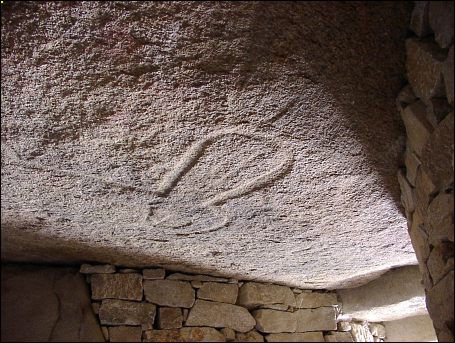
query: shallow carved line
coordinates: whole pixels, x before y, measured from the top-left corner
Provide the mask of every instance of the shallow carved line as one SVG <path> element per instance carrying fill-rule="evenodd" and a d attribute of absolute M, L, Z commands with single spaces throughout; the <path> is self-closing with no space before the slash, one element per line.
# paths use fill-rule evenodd
<path fill-rule="evenodd" d="M 232 189 L 221 193 L 213 197 L 204 203 L 202 205 L 219 205 L 227 201 L 227 200 L 237 198 L 265 187 L 269 185 L 276 180 L 288 172 L 292 168 L 293 162 L 293 157 L 290 155 L 288 155 L 285 161 L 277 167 L 268 172 L 239 185 Z"/>
<path fill-rule="evenodd" d="M 165 196 L 173 189 L 178 182 L 197 162 L 204 152 L 207 147 L 221 137 L 226 135 L 233 134 L 259 139 L 274 139 L 274 137 L 269 137 L 268 135 L 256 133 L 250 133 L 241 128 L 235 128 L 233 129 L 225 129 L 216 131 L 208 135 L 207 137 L 192 144 L 182 156 L 177 164 L 168 175 L 166 175 L 161 183 L 157 188 L 156 193 L 159 196 Z M 266 185 L 263 181 L 263 177 L 268 180 L 270 178 L 275 179 L 278 177 L 282 176 L 283 172 L 288 170 L 289 166 L 292 166 L 293 158 L 292 156 L 288 156 L 283 164 L 269 172 L 241 185 L 230 191 L 224 192 L 219 200 L 215 199 L 210 200 L 206 205 L 222 203 L 228 199 L 235 198 L 234 193 L 238 193 L 242 195 L 246 194 L 257 188 L 253 186 L 253 183 L 259 183 Z M 239 187 L 251 189 L 246 192 L 239 192 Z"/>

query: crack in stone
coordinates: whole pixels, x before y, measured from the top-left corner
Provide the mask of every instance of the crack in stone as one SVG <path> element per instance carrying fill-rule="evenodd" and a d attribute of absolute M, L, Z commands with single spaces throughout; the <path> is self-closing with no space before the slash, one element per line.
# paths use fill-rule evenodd
<path fill-rule="evenodd" d="M 52 341 L 52 337 L 59 321 L 60 321 L 61 317 L 61 312 L 62 306 L 61 301 L 59 297 L 57 292 L 55 290 L 56 281 L 57 278 L 54 272 L 54 275 L 52 285 L 52 290 L 57 300 L 57 311 L 58 315 L 56 320 L 52 327 L 51 331 L 48 338 L 48 341 Z"/>

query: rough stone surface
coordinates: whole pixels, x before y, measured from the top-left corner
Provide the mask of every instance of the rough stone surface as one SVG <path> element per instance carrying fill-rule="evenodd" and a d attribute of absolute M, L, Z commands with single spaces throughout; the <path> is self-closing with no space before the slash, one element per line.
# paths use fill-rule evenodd
<path fill-rule="evenodd" d="M 191 281 L 212 282 L 228 282 L 228 279 L 206 275 L 193 275 L 178 273 L 173 273 L 167 277 L 167 279 L 172 280 Z"/>
<path fill-rule="evenodd" d="M 71 262 L 95 261 L 136 268 L 157 265 L 181 272 L 202 273 L 216 272 L 221 276 L 260 280 L 306 288 L 338 288 L 367 281 L 393 266 L 417 263 L 398 207 L 399 191 L 395 176 L 403 145 L 401 122 L 395 114 L 395 97 L 401 86 L 405 57 L 403 43 L 411 9 L 407 2 L 353 3 L 321 2 L 192 2 L 47 2 L 43 3 L 6 1 L 2 6 L 2 99 L 1 132 L 2 190 L 2 256 L 10 261 Z"/>
<path fill-rule="evenodd" d="M 381 338 L 385 338 L 386 334 L 385 328 L 382 324 L 376 323 L 370 323 L 369 325 L 369 329 L 372 335 Z"/>
<path fill-rule="evenodd" d="M 225 284 L 210 282 L 206 282 L 197 290 L 197 297 L 201 299 L 209 300 L 214 301 L 235 304 L 237 299 L 238 293 L 238 286 L 235 284 Z"/>
<path fill-rule="evenodd" d="M 419 262 L 419 266 L 423 265 L 420 262 L 426 263 L 427 260 L 430 253 L 430 249 L 428 243 L 428 234 L 424 226 L 423 219 L 417 211 L 412 215 L 412 222 L 411 227 L 409 231 L 417 257 Z"/>
<path fill-rule="evenodd" d="M 99 300 L 109 298 L 132 300 L 142 300 L 143 291 L 142 280 L 142 276 L 137 274 L 94 274 L 91 278 L 92 299 Z"/>
<path fill-rule="evenodd" d="M 361 322 L 363 323 L 351 323 L 351 328 L 352 326 L 351 333 L 352 337 L 355 343 L 356 342 L 374 342 L 374 338 L 369 330 L 368 324 L 365 322 Z"/>
<path fill-rule="evenodd" d="M 335 308 L 331 307 L 323 307 L 315 309 L 302 309 L 295 312 L 297 324 L 296 330 L 297 332 L 316 331 L 323 331 L 336 330 L 337 326 L 336 319 L 336 312 Z"/>
<path fill-rule="evenodd" d="M 143 337 L 143 341 L 146 342 L 179 342 L 183 341 L 181 334 L 179 329 L 172 329 L 168 330 L 148 330 L 144 332 Z"/>
<path fill-rule="evenodd" d="M 108 327 L 103 326 L 101 327 L 102 331 L 105 341 L 109 341 L 109 331 Z"/>
<path fill-rule="evenodd" d="M 270 334 L 265 336 L 266 342 L 324 342 L 324 338 L 322 332 L 310 332 L 306 333 L 288 333 Z"/>
<path fill-rule="evenodd" d="M 443 69 L 444 80 L 445 84 L 446 94 L 449 104 L 450 102 L 453 106 L 454 94 L 454 47 L 453 44 L 449 51 L 446 61 L 444 64 Z"/>
<path fill-rule="evenodd" d="M 429 22 L 430 26 L 434 33 L 434 38 L 441 48 L 448 48 L 453 43 L 454 27 L 454 5 L 453 1 L 429 1 Z"/>
<path fill-rule="evenodd" d="M 423 148 L 421 158 L 422 164 L 428 171 L 428 175 L 438 190 L 445 190 L 453 183 L 454 173 L 452 166 L 454 147 L 454 112 L 450 112 L 446 117 L 438 126 L 431 135 L 427 143 Z"/>
<path fill-rule="evenodd" d="M 352 337 L 351 333 L 347 332 L 332 332 L 329 334 L 324 336 L 325 342 L 352 342 L 354 341 Z"/>
<path fill-rule="evenodd" d="M 186 342 L 225 342 L 226 340 L 223 334 L 217 330 L 213 328 L 205 327 L 197 327 L 195 328 L 182 328 L 180 331 L 181 341 Z"/>
<path fill-rule="evenodd" d="M 415 1 L 415 3 L 411 16 L 410 24 L 410 28 L 413 30 L 416 35 L 420 37 L 424 37 L 431 33 L 431 30 L 429 24 L 429 1 Z"/>
<path fill-rule="evenodd" d="M 454 269 L 454 250 L 452 242 L 442 242 L 434 246 L 432 249 L 427 262 L 427 266 L 433 282 L 435 284 L 439 282 L 449 271 Z"/>
<path fill-rule="evenodd" d="M 297 318 L 294 313 L 287 312 L 268 309 L 261 309 L 253 312 L 254 317 L 256 321 L 256 329 L 262 332 L 268 333 L 296 332 Z"/>
<path fill-rule="evenodd" d="M 251 330 L 251 331 L 244 333 L 236 333 L 236 341 L 239 342 L 264 342 L 264 338 L 260 333 L 255 330 Z"/>
<path fill-rule="evenodd" d="M 449 240 L 453 243 L 454 241 L 454 225 L 453 218 L 454 198 L 453 194 L 439 193 L 432 201 L 429 206 L 427 219 L 430 238 L 429 241 L 434 245 L 442 241 Z"/>
<path fill-rule="evenodd" d="M 351 329 L 351 327 L 350 322 L 345 321 L 341 321 L 337 323 L 337 330 L 340 331 L 350 331 Z"/>
<path fill-rule="evenodd" d="M 219 330 L 222 332 L 226 339 L 226 341 L 234 341 L 236 337 L 236 334 L 234 330 L 230 328 L 223 328 Z"/>
<path fill-rule="evenodd" d="M 144 283 L 144 293 L 146 300 L 161 306 L 189 308 L 193 306 L 195 299 L 195 292 L 189 282 L 169 280 L 155 280 L 151 281 L 147 280 Z"/>
<path fill-rule="evenodd" d="M 405 155 L 404 159 L 406 168 L 406 178 L 409 183 L 413 186 L 415 186 L 418 168 L 421 163 L 417 156 L 415 154 L 411 149 L 411 148 L 407 146 L 406 148 Z"/>
<path fill-rule="evenodd" d="M 143 275 L 143 279 L 152 280 L 160 279 L 164 279 L 165 275 L 165 270 L 163 269 L 144 269 L 142 273 Z"/>
<path fill-rule="evenodd" d="M 437 192 L 437 188 L 429 175 L 430 175 L 430 171 L 423 165 L 421 165 L 418 170 L 416 179 L 415 196 L 416 208 L 424 218 L 427 214 L 427 208 L 431 201 L 434 197 Z"/>
<path fill-rule="evenodd" d="M 445 118 L 448 113 L 452 111 L 453 107 L 449 104 L 447 99 L 444 97 L 439 98 L 431 98 L 425 103 L 426 107 L 426 112 L 428 121 L 432 124 L 433 127 L 437 127 L 438 124 Z M 447 64 L 447 61 L 444 63 Z"/>
<path fill-rule="evenodd" d="M 276 285 L 249 282 L 240 287 L 237 303 L 250 309 L 258 307 L 262 305 L 278 304 L 282 304 L 290 306 L 295 306 L 295 297 L 293 291 L 288 287 Z"/>
<path fill-rule="evenodd" d="M 425 302 L 425 292 L 420 282 L 421 278 L 420 272 L 418 266 L 409 266 L 391 270 L 378 279 L 371 282 L 366 285 L 356 288 L 339 290 L 337 291 L 341 298 L 343 305 L 342 312 L 352 318 L 373 322 L 377 322 L 394 320 L 414 315 L 421 315 L 427 313 Z"/>
<path fill-rule="evenodd" d="M 191 286 L 194 288 L 198 289 L 202 287 L 204 283 L 202 281 L 194 280 L 195 281 L 191 281 Z"/>
<path fill-rule="evenodd" d="M 428 291 L 427 304 L 428 312 L 433 321 L 434 325 L 436 329 L 443 329 L 446 322 L 449 323 L 453 323 L 454 319 L 454 292 L 452 291 L 454 288 L 454 271 L 452 270 Z"/>
<path fill-rule="evenodd" d="M 111 265 L 95 265 L 83 264 L 80 268 L 79 272 L 83 274 L 108 274 L 115 273 L 115 266 Z"/>
<path fill-rule="evenodd" d="M 262 309 L 272 309 L 282 311 L 287 311 L 290 307 L 288 305 L 282 304 L 271 304 L 267 305 L 262 305 L 257 308 Z"/>
<path fill-rule="evenodd" d="M 314 292 L 308 293 L 310 292 L 305 292 L 295 296 L 296 302 L 295 308 L 314 308 L 326 306 L 333 306 L 337 305 L 337 297 L 336 293 L 326 293 Z"/>
<path fill-rule="evenodd" d="M 142 342 L 142 331 L 141 327 L 129 326 L 120 326 L 118 327 L 109 327 L 109 338 L 110 342 Z"/>
<path fill-rule="evenodd" d="M 83 275 L 79 274 L 77 269 L 70 268 L 42 267 L 23 265 L 18 266 L 2 264 L 1 275 L 1 342 L 8 342 L 65 341 L 82 342 L 95 341 L 100 342 L 104 341 L 101 329 L 92 311 L 88 287 L 84 279 Z"/>
<path fill-rule="evenodd" d="M 244 308 L 235 305 L 216 302 L 212 302 L 198 299 L 191 309 L 185 324 L 187 326 L 207 326 L 219 328 L 227 327 L 239 332 L 246 332 L 252 329 L 256 323 L 251 314 Z"/>
<path fill-rule="evenodd" d="M 159 329 L 170 329 L 181 328 L 183 319 L 182 313 L 182 309 L 178 308 L 170 308 L 162 307 L 158 309 L 158 314 L 157 323 Z"/>
<path fill-rule="evenodd" d="M 189 312 L 189 310 L 185 308 L 182 310 L 183 314 L 183 321 L 186 322 Z"/>
<path fill-rule="evenodd" d="M 97 302 L 93 303 L 92 304 L 92 309 L 94 314 L 98 314 L 99 313 L 99 309 L 101 304 Z"/>
<path fill-rule="evenodd" d="M 384 322 L 386 333 L 385 342 L 436 342 L 437 339 L 431 318 L 427 315 L 415 316 L 409 317 L 394 321 L 390 321 Z"/>
<path fill-rule="evenodd" d="M 445 61 L 446 57 L 443 51 L 434 43 L 430 41 L 421 41 L 413 37 L 406 40 L 406 46 L 407 56 L 406 65 L 408 80 L 412 87 L 415 94 L 420 98 L 427 100 L 436 96 L 443 96 L 445 92 L 444 91 L 442 72 L 443 62 Z"/>
<path fill-rule="evenodd" d="M 104 325 L 140 325 L 145 329 L 152 329 L 156 311 L 156 306 L 152 304 L 110 299 L 107 299 L 102 302 L 99 313 L 100 322 Z"/>
<path fill-rule="evenodd" d="M 119 269 L 118 272 L 119 273 L 129 274 L 130 273 L 138 273 L 140 272 L 136 269 L 126 268 L 121 268 L 123 269 Z"/>
<path fill-rule="evenodd" d="M 399 169 L 397 174 L 398 182 L 399 182 L 402 193 L 401 197 L 404 208 L 411 213 L 414 211 L 415 207 L 415 197 L 413 188 L 409 183 L 404 174 L 403 170 Z"/>
<path fill-rule="evenodd" d="M 425 105 L 422 101 L 418 101 L 406 107 L 401 113 L 402 118 L 405 125 L 410 147 L 420 156 L 427 141 L 433 131 L 433 127 L 427 118 Z"/>

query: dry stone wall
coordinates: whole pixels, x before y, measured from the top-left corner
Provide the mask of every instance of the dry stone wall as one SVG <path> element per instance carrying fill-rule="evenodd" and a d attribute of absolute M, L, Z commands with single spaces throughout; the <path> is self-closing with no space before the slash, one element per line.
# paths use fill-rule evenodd
<path fill-rule="evenodd" d="M 252 342 L 299 342 L 304 341 L 325 342 L 383 341 L 385 337 L 384 325 L 377 323 L 340 321 L 340 303 L 335 292 L 306 290 L 278 285 L 253 282 L 246 282 L 213 276 L 176 273 L 154 268 L 138 270 L 134 269 L 117 269 L 111 265 L 99 265 L 95 266 L 84 264 L 80 269 L 90 284 L 93 311 L 97 314 L 106 340 L 112 342 L 127 341 L 162 342 L 229 341 Z"/>
<path fill-rule="evenodd" d="M 434 1 L 436 2 L 418 1 L 413 11 L 410 26 L 413 33 L 406 41 L 407 62 L 406 64 L 408 83 L 398 95 L 397 104 L 407 131 L 407 143 L 404 158 L 404 167 L 398 171 L 398 179 L 402 193 L 402 200 L 408 222 L 408 229 L 418 260 L 426 292 L 426 301 L 439 341 L 453 341 L 454 323 L 454 251 L 453 246 L 454 238 L 453 193 L 454 143 L 453 139 L 454 123 L 453 103 L 454 97 L 454 52 L 453 39 L 454 23 L 454 2 Z"/>

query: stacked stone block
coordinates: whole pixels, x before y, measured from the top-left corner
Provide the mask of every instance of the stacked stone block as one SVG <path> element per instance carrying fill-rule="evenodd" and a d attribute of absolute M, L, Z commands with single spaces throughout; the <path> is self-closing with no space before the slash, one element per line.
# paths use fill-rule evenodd
<path fill-rule="evenodd" d="M 95 266 L 83 265 L 79 271 L 86 275 L 91 287 L 92 308 L 99 318 L 103 333 L 107 341 L 191 342 L 206 341 L 272 342 L 287 341 L 325 341 L 330 342 L 363 341 L 367 340 L 382 341 L 384 334 L 374 336 L 367 323 L 337 322 L 339 312 L 336 292 L 317 291 L 294 289 L 285 286 L 253 282 L 240 282 L 236 280 L 204 275 L 191 275 L 167 272 L 163 269 L 118 269 L 110 265 Z"/>
<path fill-rule="evenodd" d="M 453 341 L 454 323 L 454 262 L 453 171 L 454 142 L 453 137 L 454 125 L 453 102 L 454 98 L 453 73 L 454 58 L 453 54 L 454 2 L 436 1 L 432 2 L 417 1 L 413 11 L 410 26 L 413 33 L 406 41 L 407 60 L 406 64 L 408 83 L 398 95 L 397 104 L 406 128 L 407 140 L 404 162 L 405 166 L 398 173 L 398 180 L 401 188 L 403 204 L 408 222 L 408 229 L 418 260 L 426 292 L 427 307 L 434 324 L 439 341 Z"/>

